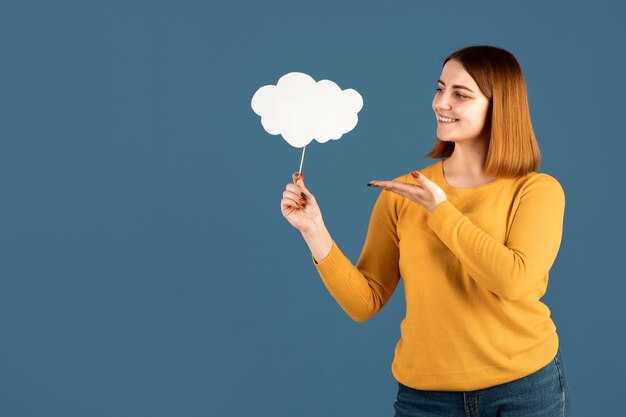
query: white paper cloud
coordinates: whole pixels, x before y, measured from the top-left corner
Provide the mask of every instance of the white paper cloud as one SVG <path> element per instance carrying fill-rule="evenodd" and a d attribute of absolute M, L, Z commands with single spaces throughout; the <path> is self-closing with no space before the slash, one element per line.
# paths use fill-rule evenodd
<path fill-rule="evenodd" d="M 251 100 L 251 106 L 255 113 L 261 116 L 261 122 L 265 130 L 272 135 L 280 134 L 290 145 L 300 148 L 306 146 L 314 139 L 321 143 L 339 139 L 344 134 L 352 130 L 358 122 L 358 112 L 363 108 L 363 101 L 361 95 L 353 89 L 342 90 L 337 84 L 329 80 L 322 80 L 317 82 L 310 76 L 304 73 L 292 72 L 282 76 L 276 85 L 266 85 L 258 89 Z"/>

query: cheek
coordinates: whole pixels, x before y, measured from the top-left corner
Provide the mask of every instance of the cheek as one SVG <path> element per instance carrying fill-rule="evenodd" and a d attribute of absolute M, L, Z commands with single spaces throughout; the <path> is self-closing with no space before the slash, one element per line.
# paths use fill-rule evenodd
<path fill-rule="evenodd" d="M 486 123 L 486 112 L 482 112 L 478 114 L 477 115 L 476 117 L 477 123 L 478 126 L 483 127 Z"/>
<path fill-rule="evenodd" d="M 468 109 L 468 115 L 472 125 L 478 128 L 480 128 L 485 125 L 486 117 L 487 113 L 486 110 L 480 108 L 478 109 L 474 108 L 472 109 Z"/>
<path fill-rule="evenodd" d="M 483 105 L 475 109 L 475 118 L 477 123 L 481 126 L 485 125 L 487 121 L 487 118 L 489 107 L 488 103 L 484 103 Z"/>

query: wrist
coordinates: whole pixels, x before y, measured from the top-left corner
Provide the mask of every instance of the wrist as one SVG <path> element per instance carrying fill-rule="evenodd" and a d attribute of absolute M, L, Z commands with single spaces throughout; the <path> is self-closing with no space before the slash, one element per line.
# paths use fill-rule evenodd
<path fill-rule="evenodd" d="M 312 240 L 317 239 L 324 235 L 325 234 L 324 232 L 328 233 L 323 222 L 319 224 L 315 224 L 306 230 L 301 232 L 301 234 L 305 240 Z"/>
<path fill-rule="evenodd" d="M 309 248 L 314 259 L 318 263 L 329 255 L 332 248 L 333 240 L 326 228 L 322 224 L 321 227 L 315 228 L 315 230 L 310 230 L 306 232 L 302 233 L 302 235 Z"/>
<path fill-rule="evenodd" d="M 433 205 L 429 211 L 431 212 L 429 213 L 433 213 L 436 208 L 442 203 L 448 199 L 446 198 L 444 198 L 438 201 Z"/>

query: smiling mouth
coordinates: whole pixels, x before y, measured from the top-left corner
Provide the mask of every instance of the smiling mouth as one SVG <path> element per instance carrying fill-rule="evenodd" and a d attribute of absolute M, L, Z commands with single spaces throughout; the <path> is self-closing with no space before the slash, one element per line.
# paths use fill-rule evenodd
<path fill-rule="evenodd" d="M 460 119 L 454 119 L 439 117 L 438 115 L 437 119 L 438 123 L 443 124 L 451 124 L 456 122 Z"/>

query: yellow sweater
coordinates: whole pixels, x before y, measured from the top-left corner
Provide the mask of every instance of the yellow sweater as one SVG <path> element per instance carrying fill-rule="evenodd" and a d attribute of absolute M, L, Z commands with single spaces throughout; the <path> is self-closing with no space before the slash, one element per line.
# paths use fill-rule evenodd
<path fill-rule="evenodd" d="M 473 391 L 512 381 L 531 374 L 549 363 L 557 353 L 558 337 L 548 307 L 540 301 L 547 288 L 549 271 L 557 255 L 560 246 L 565 205 L 564 191 L 558 181 L 550 175 L 533 172 L 519 178 L 499 178 L 490 183 L 470 189 L 456 189 L 446 183 L 441 160 L 419 171 L 445 190 L 447 197 L 432 213 L 416 203 L 391 191 L 381 190 L 373 209 L 364 246 L 356 266 L 342 253 L 334 241 L 329 255 L 318 263 L 312 259 L 327 289 L 350 317 L 359 322 L 369 319 L 384 307 L 402 276 L 406 301 L 406 315 L 400 326 L 401 337 L 397 344 L 391 369 L 395 378 L 403 384 L 420 390 Z M 411 175 L 407 174 L 394 180 L 416 184 Z"/>

